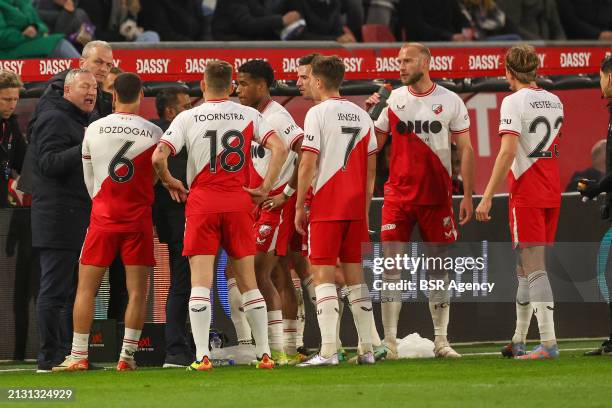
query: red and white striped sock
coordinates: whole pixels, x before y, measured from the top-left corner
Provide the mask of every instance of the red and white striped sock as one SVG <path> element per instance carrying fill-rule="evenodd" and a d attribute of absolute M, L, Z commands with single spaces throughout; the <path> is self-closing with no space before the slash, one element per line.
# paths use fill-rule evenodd
<path fill-rule="evenodd" d="M 248 321 L 252 332 L 255 344 L 256 357 L 261 358 L 265 354 L 271 355 L 270 351 L 268 335 L 268 324 L 267 309 L 265 301 L 258 288 L 242 293 L 243 306 L 243 310 L 246 315 Z"/>
<path fill-rule="evenodd" d="M 283 326 L 282 311 L 280 310 L 267 311 L 268 323 L 268 336 L 270 349 L 275 351 L 282 352 L 283 350 Z"/>
<path fill-rule="evenodd" d="M 120 358 L 125 360 L 134 359 L 134 355 L 137 350 L 141 334 L 141 330 L 133 329 L 125 327 L 125 330 L 122 347 L 121 349 Z"/>
<path fill-rule="evenodd" d="M 88 359 L 88 346 L 89 334 L 84 334 L 73 332 L 73 337 L 71 353 L 71 357 L 74 359 Z"/>

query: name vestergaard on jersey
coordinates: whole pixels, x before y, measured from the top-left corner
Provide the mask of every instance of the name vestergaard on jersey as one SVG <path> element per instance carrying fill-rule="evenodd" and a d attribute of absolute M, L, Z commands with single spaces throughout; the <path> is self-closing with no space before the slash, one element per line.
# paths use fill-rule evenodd
<path fill-rule="evenodd" d="M 244 116 L 240 113 L 228 112 L 226 113 L 217 113 L 197 114 L 193 115 L 196 123 L 201 122 L 209 121 L 228 120 L 245 120 Z"/>
<path fill-rule="evenodd" d="M 546 100 L 542 101 L 538 101 L 530 102 L 530 105 L 532 109 L 563 109 L 563 107 L 562 103 L 558 102 L 553 102 Z"/>
<path fill-rule="evenodd" d="M 155 137 L 154 136 L 152 131 L 136 127 L 118 126 L 101 126 L 99 129 L 99 134 L 105 134 L 103 133 L 114 134 L 118 134 L 133 135 L 151 138 Z"/>

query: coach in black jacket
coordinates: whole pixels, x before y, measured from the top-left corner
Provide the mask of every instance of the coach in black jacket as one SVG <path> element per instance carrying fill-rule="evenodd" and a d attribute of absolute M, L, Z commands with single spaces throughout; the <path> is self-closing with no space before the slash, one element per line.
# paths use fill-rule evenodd
<path fill-rule="evenodd" d="M 63 98 L 48 109 L 42 110 L 33 128 L 31 145 L 33 162 L 32 246 L 39 249 L 41 268 L 41 283 L 37 307 L 40 342 L 38 365 L 39 371 L 48 371 L 70 353 L 72 333 L 72 312 L 77 280 L 77 268 L 80 251 L 89 222 L 91 203 L 84 181 L 82 166 L 81 146 L 85 130 L 95 105 L 97 85 L 93 74 L 79 69 L 69 72 L 65 81 Z"/>
<path fill-rule="evenodd" d="M 612 220 L 612 55 L 608 55 L 601 64 L 600 73 L 600 83 L 603 96 L 609 100 L 608 106 L 609 114 L 608 133 L 606 147 L 606 172 L 603 178 L 598 182 L 594 180 L 580 180 L 578 188 L 581 194 L 590 199 L 596 198 L 601 192 L 606 192 L 606 203 L 602 210 L 602 218 Z M 612 356 L 612 301 L 609 302 L 610 314 L 610 336 L 608 340 L 604 341 L 600 347 L 594 350 L 587 352 L 586 355 L 607 355 Z M 610 262 L 608 262 L 607 273 L 607 280 L 609 285 L 612 281 L 612 272 L 610 269 Z M 608 250 L 612 252 L 612 247 Z"/>
<path fill-rule="evenodd" d="M 155 200 L 153 210 L 154 221 L 159 241 L 168 245 L 171 277 L 169 290 L 166 305 L 166 316 L 165 337 L 166 355 L 163 367 L 189 366 L 195 357 L 187 335 L 186 325 L 191 285 L 189 263 L 187 258 L 182 255 L 185 223 L 185 204 L 174 201 L 160 182 L 155 187 Z M 184 110 L 192 108 L 187 88 L 175 87 L 162 90 L 156 96 L 156 107 L 159 119 L 151 121 L 165 131 L 175 117 Z M 169 169 L 175 177 L 183 182 L 186 188 L 187 151 L 184 147 L 176 156 L 167 158 Z"/>

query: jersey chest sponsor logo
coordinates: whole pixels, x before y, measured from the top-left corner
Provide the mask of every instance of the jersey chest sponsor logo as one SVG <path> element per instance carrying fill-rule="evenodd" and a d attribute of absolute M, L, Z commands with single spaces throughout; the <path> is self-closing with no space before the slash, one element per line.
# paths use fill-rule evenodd
<path fill-rule="evenodd" d="M 252 145 L 250 150 L 252 159 L 263 159 L 265 156 L 266 152 L 265 148 L 261 145 Z"/>
<path fill-rule="evenodd" d="M 170 59 L 136 59 L 136 70 L 138 74 L 157 74 L 168 73 L 168 68 Z"/>
<path fill-rule="evenodd" d="M 426 120 L 425 121 L 419 120 L 414 121 L 399 121 L 396 125 L 396 131 L 400 134 L 409 134 L 413 133 L 418 134 L 435 134 L 440 133 L 443 127 L 442 123 L 437 120 L 432 121 Z"/>

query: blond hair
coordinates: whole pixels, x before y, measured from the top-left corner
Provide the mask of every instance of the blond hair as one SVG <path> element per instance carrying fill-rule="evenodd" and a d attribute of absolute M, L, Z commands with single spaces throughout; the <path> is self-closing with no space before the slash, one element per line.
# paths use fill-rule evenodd
<path fill-rule="evenodd" d="M 232 66 L 228 62 L 220 60 L 216 60 L 208 63 L 205 70 L 204 79 L 207 88 L 214 92 L 222 92 L 228 90 L 230 87 L 232 79 Z"/>
<path fill-rule="evenodd" d="M 5 70 L 0 70 L 0 89 L 18 88 L 22 88 L 23 84 L 20 79 L 18 75 L 11 71 Z"/>
<path fill-rule="evenodd" d="M 511 47 L 507 52 L 505 56 L 505 65 L 507 70 L 521 83 L 528 84 L 536 80 L 537 73 L 537 69 L 539 65 L 539 58 L 533 46 L 526 44 L 522 44 Z"/>

